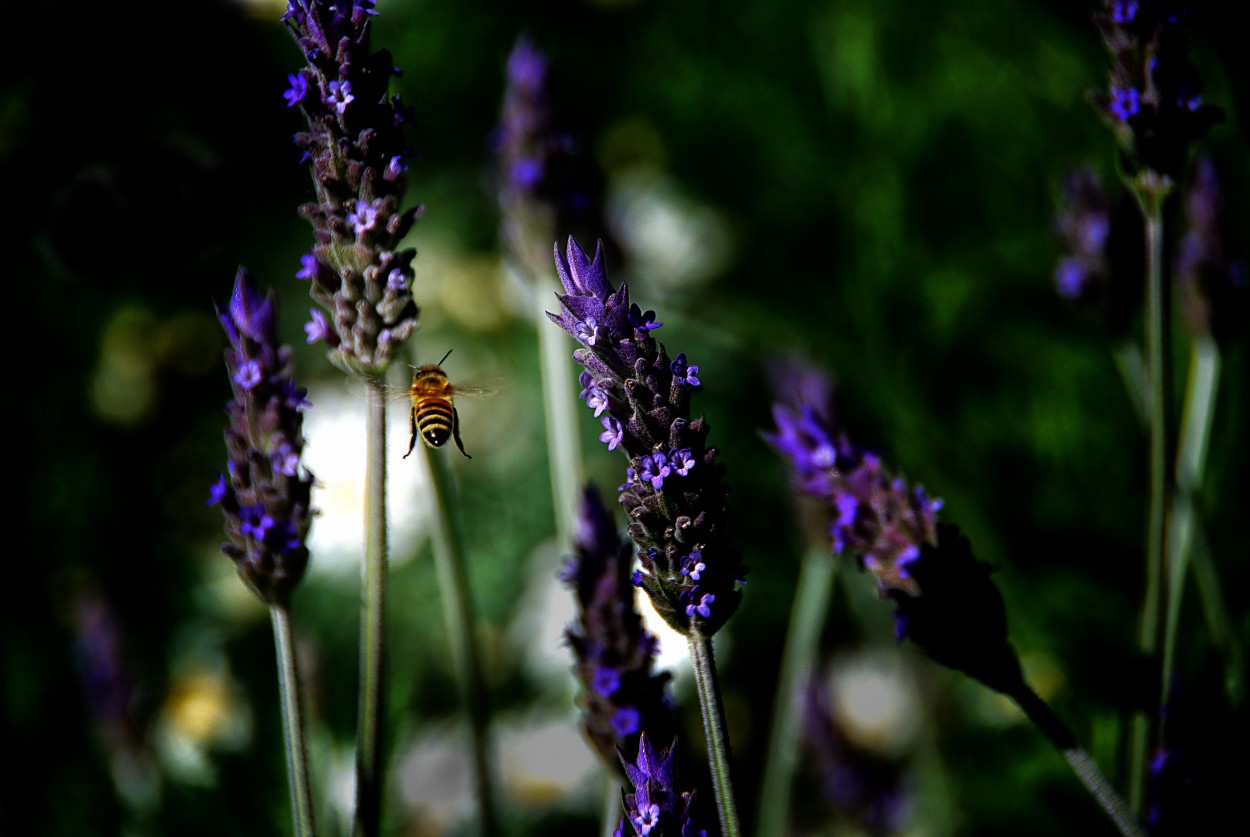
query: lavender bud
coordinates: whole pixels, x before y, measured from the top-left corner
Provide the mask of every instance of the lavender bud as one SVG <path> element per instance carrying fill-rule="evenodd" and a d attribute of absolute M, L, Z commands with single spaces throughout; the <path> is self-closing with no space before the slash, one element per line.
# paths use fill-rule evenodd
<path fill-rule="evenodd" d="M 400 212 L 406 180 L 400 176 L 409 153 L 402 137 L 407 111 L 387 90 L 390 78 L 396 74 L 388 51 L 369 52 L 370 17 L 377 13 L 372 0 L 331 3 L 326 0 L 290 0 L 284 20 L 308 64 L 292 77 L 286 96 L 289 105 L 298 104 L 309 128 L 294 137 L 311 166 L 318 201 L 305 204 L 299 211 L 314 227 L 316 242 L 310 255 L 301 260 L 300 278 L 310 279 L 310 295 L 329 315 L 315 316 L 307 328 L 310 342 L 325 341 L 331 361 L 347 371 L 376 374 L 383 371 L 418 325 L 418 308 L 411 293 L 415 250 L 397 248 L 423 210 L 419 207 Z"/>
<path fill-rule="evenodd" d="M 634 788 L 634 793 L 622 792 L 626 818 L 615 833 L 626 837 L 631 834 L 641 837 L 706 837 L 706 832 L 693 814 L 694 792 L 676 792 L 676 741 L 666 750 L 657 752 L 645 732 L 640 738 L 638 757 L 634 760 L 627 760 L 622 753 L 621 759 L 630 782 Z"/>
<path fill-rule="evenodd" d="M 1226 250 L 1226 241 L 1233 240 L 1223 228 L 1219 182 L 1211 160 L 1204 156 L 1197 160 L 1192 181 L 1185 199 L 1186 229 L 1178 245 L 1175 272 L 1183 315 L 1192 334 L 1213 338 L 1222 345 L 1231 342 L 1244 326 L 1250 309 L 1246 299 L 1250 292 L 1250 280 L 1244 260 L 1234 258 Z"/>
<path fill-rule="evenodd" d="M 850 554 L 875 581 L 879 595 L 895 602 L 896 639 L 908 638 L 941 664 L 967 673 L 992 688 L 1015 696 L 1024 685 L 1016 655 L 1007 641 L 1005 607 L 986 565 L 976 561 L 968 544 L 955 527 L 936 522 L 942 503 L 887 472 L 876 454 L 852 446 L 843 433 L 834 439 L 819 419 L 817 406 L 803 402 L 800 395 L 794 406 L 776 403 L 772 412 L 778 429 L 765 437 L 792 463 L 797 489 L 821 501 L 829 510 L 832 551 L 835 555 Z"/>
<path fill-rule="evenodd" d="M 584 711 L 583 722 L 587 737 L 607 764 L 616 763 L 618 752 L 631 762 L 638 756 L 639 738 L 644 730 L 666 741 L 675 731 L 674 709 L 666 690 L 669 674 L 653 674 L 652 670 L 658 640 L 644 629 L 635 607 L 631 568 L 631 549 L 619 534 L 597 491 L 588 485 L 579 506 L 574 556 L 565 566 L 561 578 L 574 590 L 578 607 L 578 620 L 567 628 L 565 638 L 575 657 L 575 672 L 582 687 L 580 703 Z"/>
<path fill-rule="evenodd" d="M 629 529 L 642 566 L 635 581 L 647 591 L 659 615 L 684 636 L 696 625 L 705 637 L 714 634 L 739 606 L 746 567 L 727 536 L 726 488 L 722 481 L 723 467 L 716 463 L 717 449 L 706 444 L 709 428 L 703 417 L 691 418 L 690 397 L 701 388 L 696 365 L 690 365 L 683 354 L 673 361 L 652 335 L 658 324 L 634 308 L 633 322 L 627 286 L 615 289 L 606 277 L 600 244 L 592 261 L 570 237 L 565 261 L 556 249 L 556 265 L 565 293 L 557 295 L 564 312 L 547 316 L 583 345 L 572 355 L 586 370 L 581 379 L 586 401 L 599 412 L 606 402 L 601 439 L 612 450 L 620 448 L 629 459 L 626 482 L 620 487 L 620 501 L 631 521 Z"/>
<path fill-rule="evenodd" d="M 1192 144 L 1223 119 L 1222 109 L 1203 103 L 1196 72 L 1186 57 L 1179 4 L 1167 0 L 1134 2 L 1106 0 L 1104 11 L 1093 16 L 1112 60 L 1107 89 L 1089 91 L 1088 98 L 1098 108 L 1120 144 L 1131 172 L 1143 167 L 1175 179 L 1179 176 Z"/>
<path fill-rule="evenodd" d="M 284 604 L 306 571 L 309 556 L 305 543 L 314 510 L 309 505 L 313 476 L 299 463 L 304 441 L 302 434 L 302 408 L 308 406 L 303 389 L 296 386 L 290 370 L 291 349 L 278 343 L 274 319 L 275 295 L 262 296 L 241 267 L 229 306 L 218 314 L 231 345 L 224 353 L 234 396 L 227 406 L 230 422 L 225 433 L 229 477 L 221 476 L 210 490 L 209 504 L 219 504 L 225 514 L 226 541 L 221 548 L 235 563 L 240 578 L 267 604 Z"/>

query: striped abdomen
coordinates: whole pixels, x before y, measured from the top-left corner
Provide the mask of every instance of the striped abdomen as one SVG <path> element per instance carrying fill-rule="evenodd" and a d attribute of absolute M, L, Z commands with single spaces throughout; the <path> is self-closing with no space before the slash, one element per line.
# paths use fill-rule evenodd
<path fill-rule="evenodd" d="M 438 396 L 427 396 L 416 401 L 414 408 L 416 426 L 423 440 L 433 447 L 439 447 L 446 443 L 452 433 L 456 418 L 454 408 L 450 398 Z"/>

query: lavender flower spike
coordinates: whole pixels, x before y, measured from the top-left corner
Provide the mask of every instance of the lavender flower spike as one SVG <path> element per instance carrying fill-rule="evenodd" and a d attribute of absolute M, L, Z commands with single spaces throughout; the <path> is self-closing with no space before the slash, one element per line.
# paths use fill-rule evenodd
<path fill-rule="evenodd" d="M 614 837 L 627 837 L 632 834 L 638 837 L 706 837 L 707 831 L 702 828 L 693 814 L 694 792 L 676 792 L 676 740 L 668 749 L 657 752 L 652 742 L 644 733 L 641 737 L 637 759 L 630 761 L 622 757 L 622 762 L 634 790 L 633 794 L 622 792 L 626 817 L 614 833 Z"/>
<path fill-rule="evenodd" d="M 1093 15 L 1112 62 L 1106 89 L 1089 91 L 1088 99 L 1098 109 L 1121 146 L 1129 173 L 1144 167 L 1175 180 L 1180 174 L 1191 146 L 1224 117 L 1222 109 L 1203 102 L 1199 78 L 1187 58 L 1181 22 L 1182 14 L 1165 2 L 1125 2 L 1121 0 L 1106 0 L 1103 12 Z"/>
<path fill-rule="evenodd" d="M 314 512 L 309 503 L 313 478 L 300 461 L 303 446 L 301 409 L 308 406 L 303 389 L 296 386 L 290 370 L 291 349 L 278 343 L 275 326 L 273 293 L 263 297 L 240 267 L 229 306 L 218 314 L 231 345 L 225 352 L 234 397 L 226 406 L 231 421 L 225 433 L 229 478 L 221 476 L 211 489 L 210 504 L 219 502 L 225 514 L 226 541 L 221 548 L 235 563 L 239 576 L 266 604 L 284 606 L 306 570 L 309 555 L 305 542 Z"/>
<path fill-rule="evenodd" d="M 421 207 L 401 211 L 408 151 L 403 139 L 403 126 L 411 119 L 397 98 L 388 96 L 388 80 L 398 73 L 387 50 L 369 53 L 370 18 L 376 14 L 373 0 L 290 0 L 284 19 L 308 64 L 292 77 L 286 96 L 289 104 L 298 104 L 309 128 L 294 137 L 311 165 L 317 198 L 299 209 L 315 228 L 314 265 L 305 258 L 299 276 L 311 278 L 310 296 L 329 313 L 328 324 L 323 317 L 309 338 L 325 340 L 331 361 L 346 371 L 380 374 L 418 325 L 418 308 L 411 293 L 415 249 L 399 249 L 400 243 L 422 211 Z"/>
<path fill-rule="evenodd" d="M 738 608 L 746 567 L 727 536 L 726 488 L 722 481 L 723 467 L 716 463 L 717 449 L 707 446 L 708 426 L 703 417 L 691 418 L 691 396 L 703 386 L 683 354 L 672 360 L 652 335 L 658 327 L 653 312 L 642 315 L 630 304 L 627 286 L 614 289 L 604 272 L 601 244 L 591 260 L 571 237 L 565 259 L 556 251 L 556 267 L 565 292 L 557 295 L 564 311 L 547 316 L 583 345 L 572 355 L 587 371 L 582 377 L 584 396 L 598 412 L 606 405 L 601 440 L 628 456 L 629 466 L 619 499 L 630 517 L 629 534 L 637 548 L 642 567 L 634 582 L 646 590 L 660 616 L 686 637 L 695 627 L 703 637 L 711 637 Z"/>
<path fill-rule="evenodd" d="M 942 501 L 930 498 L 921 487 L 909 488 L 904 480 L 887 472 L 876 454 L 852 446 L 843 433 L 834 438 L 821 419 L 824 405 L 810 403 L 800 395 L 773 406 L 777 431 L 765 437 L 791 462 L 797 489 L 823 502 L 829 508 L 831 545 L 834 555 L 850 554 L 874 579 L 880 596 L 894 601 L 897 639 L 910 639 L 940 664 L 968 674 L 988 686 L 1016 698 L 1026 690 L 1016 654 L 1008 642 L 1006 616 L 1002 597 L 989 576 L 989 568 L 975 559 L 968 542 L 955 527 L 936 521 Z"/>
<path fill-rule="evenodd" d="M 670 675 L 651 673 L 658 642 L 654 636 L 643 629 L 641 618 L 634 606 L 634 587 L 631 580 L 631 551 L 614 524 L 597 491 L 587 485 L 578 512 L 575 552 L 560 577 L 575 591 L 578 607 L 578 620 L 569 626 L 564 636 L 575 657 L 575 670 L 582 689 L 583 722 L 586 735 L 606 764 L 616 764 L 618 752 L 631 763 L 638 757 L 639 739 L 644 730 L 665 741 L 675 733 L 674 709 L 665 687 Z"/>

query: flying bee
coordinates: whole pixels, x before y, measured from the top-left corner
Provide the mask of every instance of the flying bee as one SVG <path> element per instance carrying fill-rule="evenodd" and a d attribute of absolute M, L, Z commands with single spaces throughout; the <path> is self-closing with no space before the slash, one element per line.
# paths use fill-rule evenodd
<path fill-rule="evenodd" d="M 418 434 L 430 448 L 438 448 L 445 444 L 449 437 L 454 439 L 459 450 L 467 458 L 472 458 L 465 450 L 460 436 L 458 414 L 454 405 L 453 396 L 486 394 L 484 390 L 461 387 L 452 384 L 442 365 L 450 354 L 450 349 L 439 363 L 415 367 L 410 390 L 411 408 L 410 425 L 411 431 L 410 446 L 403 458 L 407 458 L 414 450 Z"/>

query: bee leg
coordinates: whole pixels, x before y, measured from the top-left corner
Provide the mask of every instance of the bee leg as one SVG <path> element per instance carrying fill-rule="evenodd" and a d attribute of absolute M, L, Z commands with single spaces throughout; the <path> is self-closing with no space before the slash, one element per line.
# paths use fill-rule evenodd
<path fill-rule="evenodd" d="M 465 451 L 459 432 L 459 424 L 458 413 L 453 406 L 452 412 L 453 414 L 453 436 L 458 448 L 465 457 L 471 459 L 472 457 Z"/>
<path fill-rule="evenodd" d="M 413 452 L 417 438 L 416 415 L 415 407 L 410 414 L 410 445 L 408 450 L 403 457 L 406 459 Z"/>

